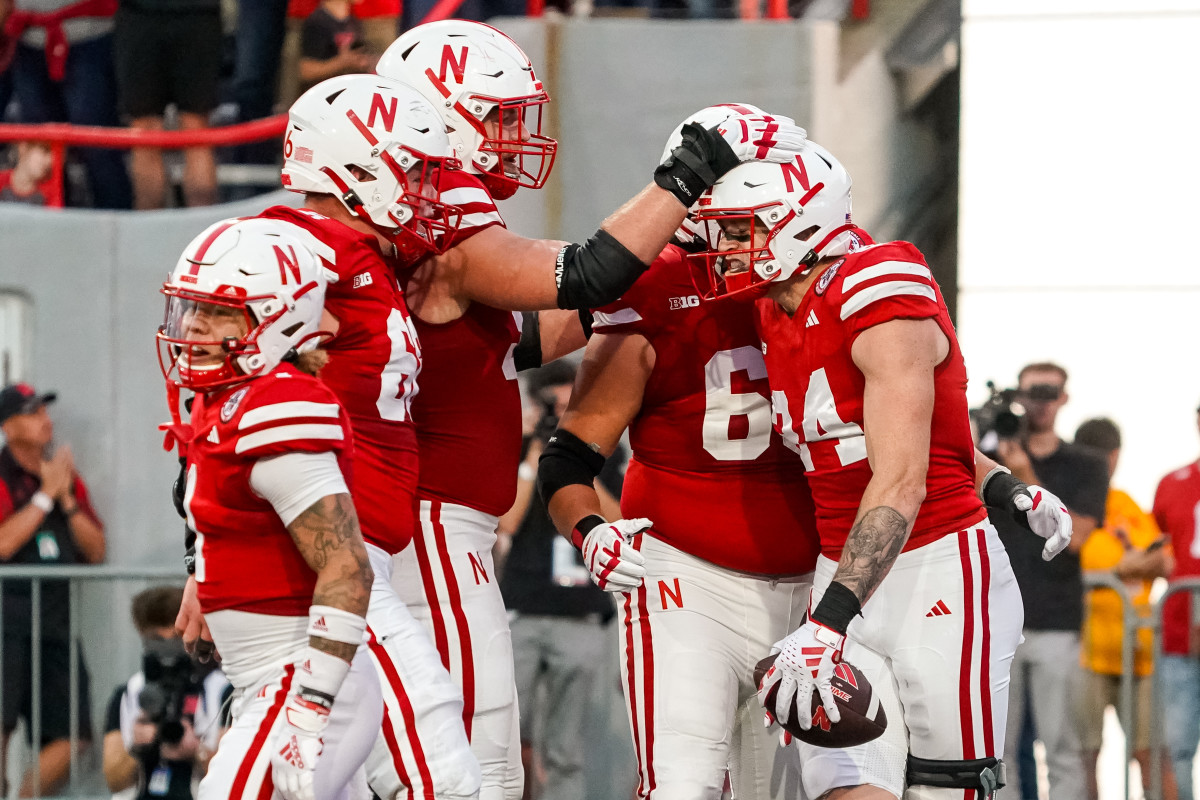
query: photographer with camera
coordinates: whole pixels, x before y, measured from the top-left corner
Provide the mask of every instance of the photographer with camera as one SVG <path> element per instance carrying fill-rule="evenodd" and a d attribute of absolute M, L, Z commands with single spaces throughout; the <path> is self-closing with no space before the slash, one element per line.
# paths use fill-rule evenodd
<path fill-rule="evenodd" d="M 499 583 L 510 616 L 526 791 L 527 798 L 541 795 L 558 800 L 582 800 L 589 795 L 584 782 L 584 743 L 588 718 L 594 718 L 593 699 L 602 667 L 611 656 L 608 624 L 616 613 L 612 598 L 594 584 L 578 550 L 565 538 L 559 535 L 533 485 L 539 456 L 555 430 L 570 398 L 576 371 L 574 365 L 560 359 L 531 373 L 526 386 L 525 455 L 519 470 L 517 503 L 499 522 L 500 540 L 512 542 Z M 619 497 L 625 457 L 619 452 L 609 459 L 597 479 L 602 502 L 612 504 L 605 512 L 619 519 Z"/>
<path fill-rule="evenodd" d="M 181 587 L 163 586 L 148 588 L 134 597 L 131 609 L 133 620 L 143 643 L 142 669 L 114 692 L 107 709 L 103 753 L 103 770 L 108 787 L 117 797 L 135 799 L 191 800 L 193 784 L 201 778 L 222 733 L 219 715 L 230 684 L 212 662 L 197 666 L 184 651 L 182 639 L 173 625 L 184 593 Z"/>
<path fill-rule="evenodd" d="M 1071 515 L 1074 530 L 1068 550 L 1050 562 L 1043 558 L 1044 541 L 1007 514 L 988 511 L 1006 548 L 1021 591 L 1024 608 L 1024 643 L 1018 648 L 1012 665 L 1005 756 L 1009 785 L 1020 786 L 1018 747 L 1027 709 L 1032 713 L 1034 731 L 1045 746 L 1051 796 L 1058 800 L 1084 800 L 1086 793 L 1080 738 L 1072 703 L 1079 676 L 1080 636 L 1083 614 L 1083 591 L 1079 552 L 1088 535 L 1104 521 L 1108 486 L 1107 462 L 1088 449 L 1063 441 L 1055 431 L 1057 415 L 1068 399 L 1066 370 L 1052 362 L 1028 364 L 1020 371 L 1016 390 L 994 391 L 990 402 L 973 414 L 981 449 L 1023 482 L 1043 486 L 1059 497 Z"/>

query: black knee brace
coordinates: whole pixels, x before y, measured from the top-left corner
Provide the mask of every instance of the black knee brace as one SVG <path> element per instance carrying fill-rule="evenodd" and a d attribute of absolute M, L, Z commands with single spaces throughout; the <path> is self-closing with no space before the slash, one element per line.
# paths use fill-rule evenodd
<path fill-rule="evenodd" d="M 993 800 L 998 789 L 1006 785 L 1004 764 L 1002 760 L 994 757 L 980 759 L 956 761 L 923 759 L 910 755 L 907 761 L 906 784 L 945 788 L 976 789 L 978 800 Z"/>

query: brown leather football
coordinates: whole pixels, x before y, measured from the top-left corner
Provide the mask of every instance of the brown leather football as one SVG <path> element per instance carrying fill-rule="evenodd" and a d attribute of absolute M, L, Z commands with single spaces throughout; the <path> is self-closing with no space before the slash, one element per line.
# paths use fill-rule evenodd
<path fill-rule="evenodd" d="M 842 715 L 839 723 L 831 723 L 815 689 L 812 698 L 811 713 L 812 727 L 806 731 L 799 729 L 795 698 L 793 699 L 789 722 L 783 726 L 796 739 L 817 746 L 835 748 L 851 747 L 869 742 L 881 736 L 887 725 L 886 715 L 868 680 L 858 668 L 845 661 L 838 664 L 831 682 L 837 705 Z M 760 685 L 764 675 L 773 664 L 778 654 L 772 654 L 757 663 L 754 673 L 755 686 Z M 775 717 L 775 695 L 778 687 L 773 687 L 767 697 L 766 707 Z"/>

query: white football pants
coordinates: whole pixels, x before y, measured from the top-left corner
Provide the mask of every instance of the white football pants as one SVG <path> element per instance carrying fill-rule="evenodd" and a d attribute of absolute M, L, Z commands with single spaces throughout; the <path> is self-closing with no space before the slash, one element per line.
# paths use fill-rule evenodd
<path fill-rule="evenodd" d="M 805 788 L 814 797 L 832 788 L 870 783 L 908 800 L 975 800 L 975 790 L 904 786 L 906 751 L 925 759 L 952 761 L 1003 756 L 1010 667 L 1022 634 L 1023 610 L 1020 592 L 1006 553 L 993 526 L 986 519 L 976 525 L 900 555 L 881 585 L 849 627 L 844 659 L 862 669 L 880 696 L 888 716 L 888 730 L 881 739 L 844 752 L 854 756 L 851 762 L 830 756 L 835 752 L 799 743 Z M 822 556 L 818 562 L 811 601 L 814 608 L 834 574 L 836 562 Z M 907 749 L 895 737 L 900 731 L 907 734 Z"/>
<path fill-rule="evenodd" d="M 368 542 L 366 546 L 375 576 L 368 613 L 368 652 L 376 671 L 383 699 L 383 725 L 367 760 L 366 773 L 370 788 L 383 800 L 406 798 L 429 800 L 450 800 L 477 797 L 480 784 L 479 766 L 470 749 L 462 718 L 462 698 L 422 625 L 415 620 L 391 584 L 393 556 Z"/>
<path fill-rule="evenodd" d="M 740 800 L 769 800 L 801 798 L 795 751 L 778 745 L 778 728 L 768 732 L 752 675 L 757 662 L 768 655 L 773 644 L 799 626 L 808 601 L 811 575 L 773 580 L 721 568 L 641 533 L 634 541 L 645 557 L 647 574 L 643 586 L 622 596 L 621 676 L 639 767 L 638 797 L 659 800 L 719 800 L 728 772 L 734 796 Z"/>
<path fill-rule="evenodd" d="M 410 546 L 393 558 L 392 586 L 415 619 L 424 624 L 454 682 L 460 687 L 463 700 L 463 724 L 481 772 L 480 800 L 520 800 L 524 786 L 511 638 L 504 604 L 494 572 L 492 556 L 498 518 L 464 506 L 424 499 L 419 501 L 419 529 Z"/>
<path fill-rule="evenodd" d="M 292 687 L 294 663 L 302 657 L 307 643 L 308 617 L 282 617 L 227 610 L 205 615 L 223 658 L 222 666 L 235 689 L 232 726 L 222 737 L 199 788 L 198 800 L 262 800 L 280 797 L 270 782 L 270 751 L 283 720 L 282 708 Z M 323 738 L 323 749 L 314 769 L 314 795 L 323 800 L 351 800 L 368 795 L 358 774 L 379 732 L 382 704 L 378 682 L 364 646 L 360 648 L 336 697 Z M 285 635 L 281 625 L 291 628 Z"/>

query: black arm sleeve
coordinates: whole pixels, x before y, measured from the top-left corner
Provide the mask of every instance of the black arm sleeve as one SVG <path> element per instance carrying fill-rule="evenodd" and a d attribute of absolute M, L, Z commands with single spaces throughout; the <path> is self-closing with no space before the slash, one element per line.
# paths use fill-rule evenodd
<path fill-rule="evenodd" d="M 595 479 L 604 466 L 605 458 L 572 433 L 559 429 L 549 441 L 539 460 L 537 476 L 537 488 L 544 504 L 548 506 L 554 494 L 564 487 L 577 484 L 592 487 Z"/>
<path fill-rule="evenodd" d="M 556 264 L 557 302 L 559 307 L 565 309 L 587 309 L 598 308 L 617 300 L 649 267 L 607 231 L 600 229 L 584 245 L 570 244 L 559 251 Z"/>
<path fill-rule="evenodd" d="M 543 359 L 541 341 L 539 316 L 537 312 L 522 312 L 522 322 L 521 337 L 513 352 L 514 368 L 519 372 L 540 367 Z"/>

